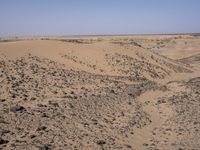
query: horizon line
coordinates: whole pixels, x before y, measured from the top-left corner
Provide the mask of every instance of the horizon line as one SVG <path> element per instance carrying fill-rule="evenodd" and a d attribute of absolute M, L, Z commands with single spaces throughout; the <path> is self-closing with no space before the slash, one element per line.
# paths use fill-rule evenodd
<path fill-rule="evenodd" d="M 191 32 L 186 33 L 182 32 L 184 33 L 179 32 L 181 33 L 155 33 L 139 34 L 140 33 L 132 34 L 82 34 L 78 35 L 80 34 L 63 35 L 25 35 L 19 36 L 21 35 L 5 36 L 0 36 L 0 38 L 25 38 L 26 36 L 26 38 L 30 37 L 28 38 L 35 37 L 42 37 L 40 38 L 45 37 L 90 37 L 95 36 L 99 37 L 104 36 L 149 36 L 153 35 L 154 36 L 159 35 L 163 36 L 161 35 L 189 35 L 196 36 L 194 35 L 200 36 L 200 32 L 193 32 L 189 33 Z"/>

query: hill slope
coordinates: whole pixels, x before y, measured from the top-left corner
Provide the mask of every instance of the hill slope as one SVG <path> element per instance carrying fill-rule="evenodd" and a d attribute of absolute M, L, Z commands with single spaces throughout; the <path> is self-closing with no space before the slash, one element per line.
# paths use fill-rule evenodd
<path fill-rule="evenodd" d="M 4 42 L 0 43 L 0 111 L 0 131 L 1 135 L 0 140 L 0 148 L 7 149 L 108 149 L 157 149 L 162 147 L 164 149 L 198 149 L 200 143 L 199 138 L 199 123 L 200 113 L 198 109 L 200 105 L 199 80 L 200 72 L 179 61 L 162 56 L 148 49 L 134 41 L 136 37 L 129 37 L 130 41 L 120 37 L 109 37 L 95 38 L 89 38 L 72 39 L 56 38 L 37 40 L 24 40 Z"/>

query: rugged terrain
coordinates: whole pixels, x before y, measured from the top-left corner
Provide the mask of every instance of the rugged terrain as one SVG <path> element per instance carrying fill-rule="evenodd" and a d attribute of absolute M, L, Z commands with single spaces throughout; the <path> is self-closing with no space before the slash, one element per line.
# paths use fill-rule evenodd
<path fill-rule="evenodd" d="M 69 149 L 85 149 L 89 150 L 108 149 L 139 150 L 145 149 L 150 150 L 159 149 L 163 150 L 174 149 L 184 150 L 185 149 L 200 149 L 200 143 L 200 40 L 199 36 L 187 35 L 170 35 L 160 36 L 110 36 L 88 37 L 54 37 L 36 38 L 0 39 L 0 149 L 8 150 L 12 149 L 20 150 L 24 149 L 28 150 Z"/>

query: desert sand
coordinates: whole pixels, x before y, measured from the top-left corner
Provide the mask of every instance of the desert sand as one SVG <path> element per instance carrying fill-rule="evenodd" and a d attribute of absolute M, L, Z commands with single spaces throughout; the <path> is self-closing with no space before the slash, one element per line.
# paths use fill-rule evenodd
<path fill-rule="evenodd" d="M 121 150 L 153 150 L 157 149 L 164 150 L 183 150 L 200 149 L 200 40 L 200 36 L 190 35 L 153 35 L 145 36 L 118 36 L 52 37 L 5 38 L 1 38 L 0 45 L 0 149 L 11 150 L 50 150 L 112 150 L 116 149 Z"/>

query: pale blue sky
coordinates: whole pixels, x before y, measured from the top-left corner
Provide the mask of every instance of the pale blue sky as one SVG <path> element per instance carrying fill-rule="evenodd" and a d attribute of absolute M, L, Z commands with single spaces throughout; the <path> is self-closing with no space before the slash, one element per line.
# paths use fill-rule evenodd
<path fill-rule="evenodd" d="M 47 35 L 83 35 L 106 34 L 159 34 L 166 33 L 183 33 L 200 32 L 200 0 L 0 0 L 0 36 L 16 36 Z"/>

